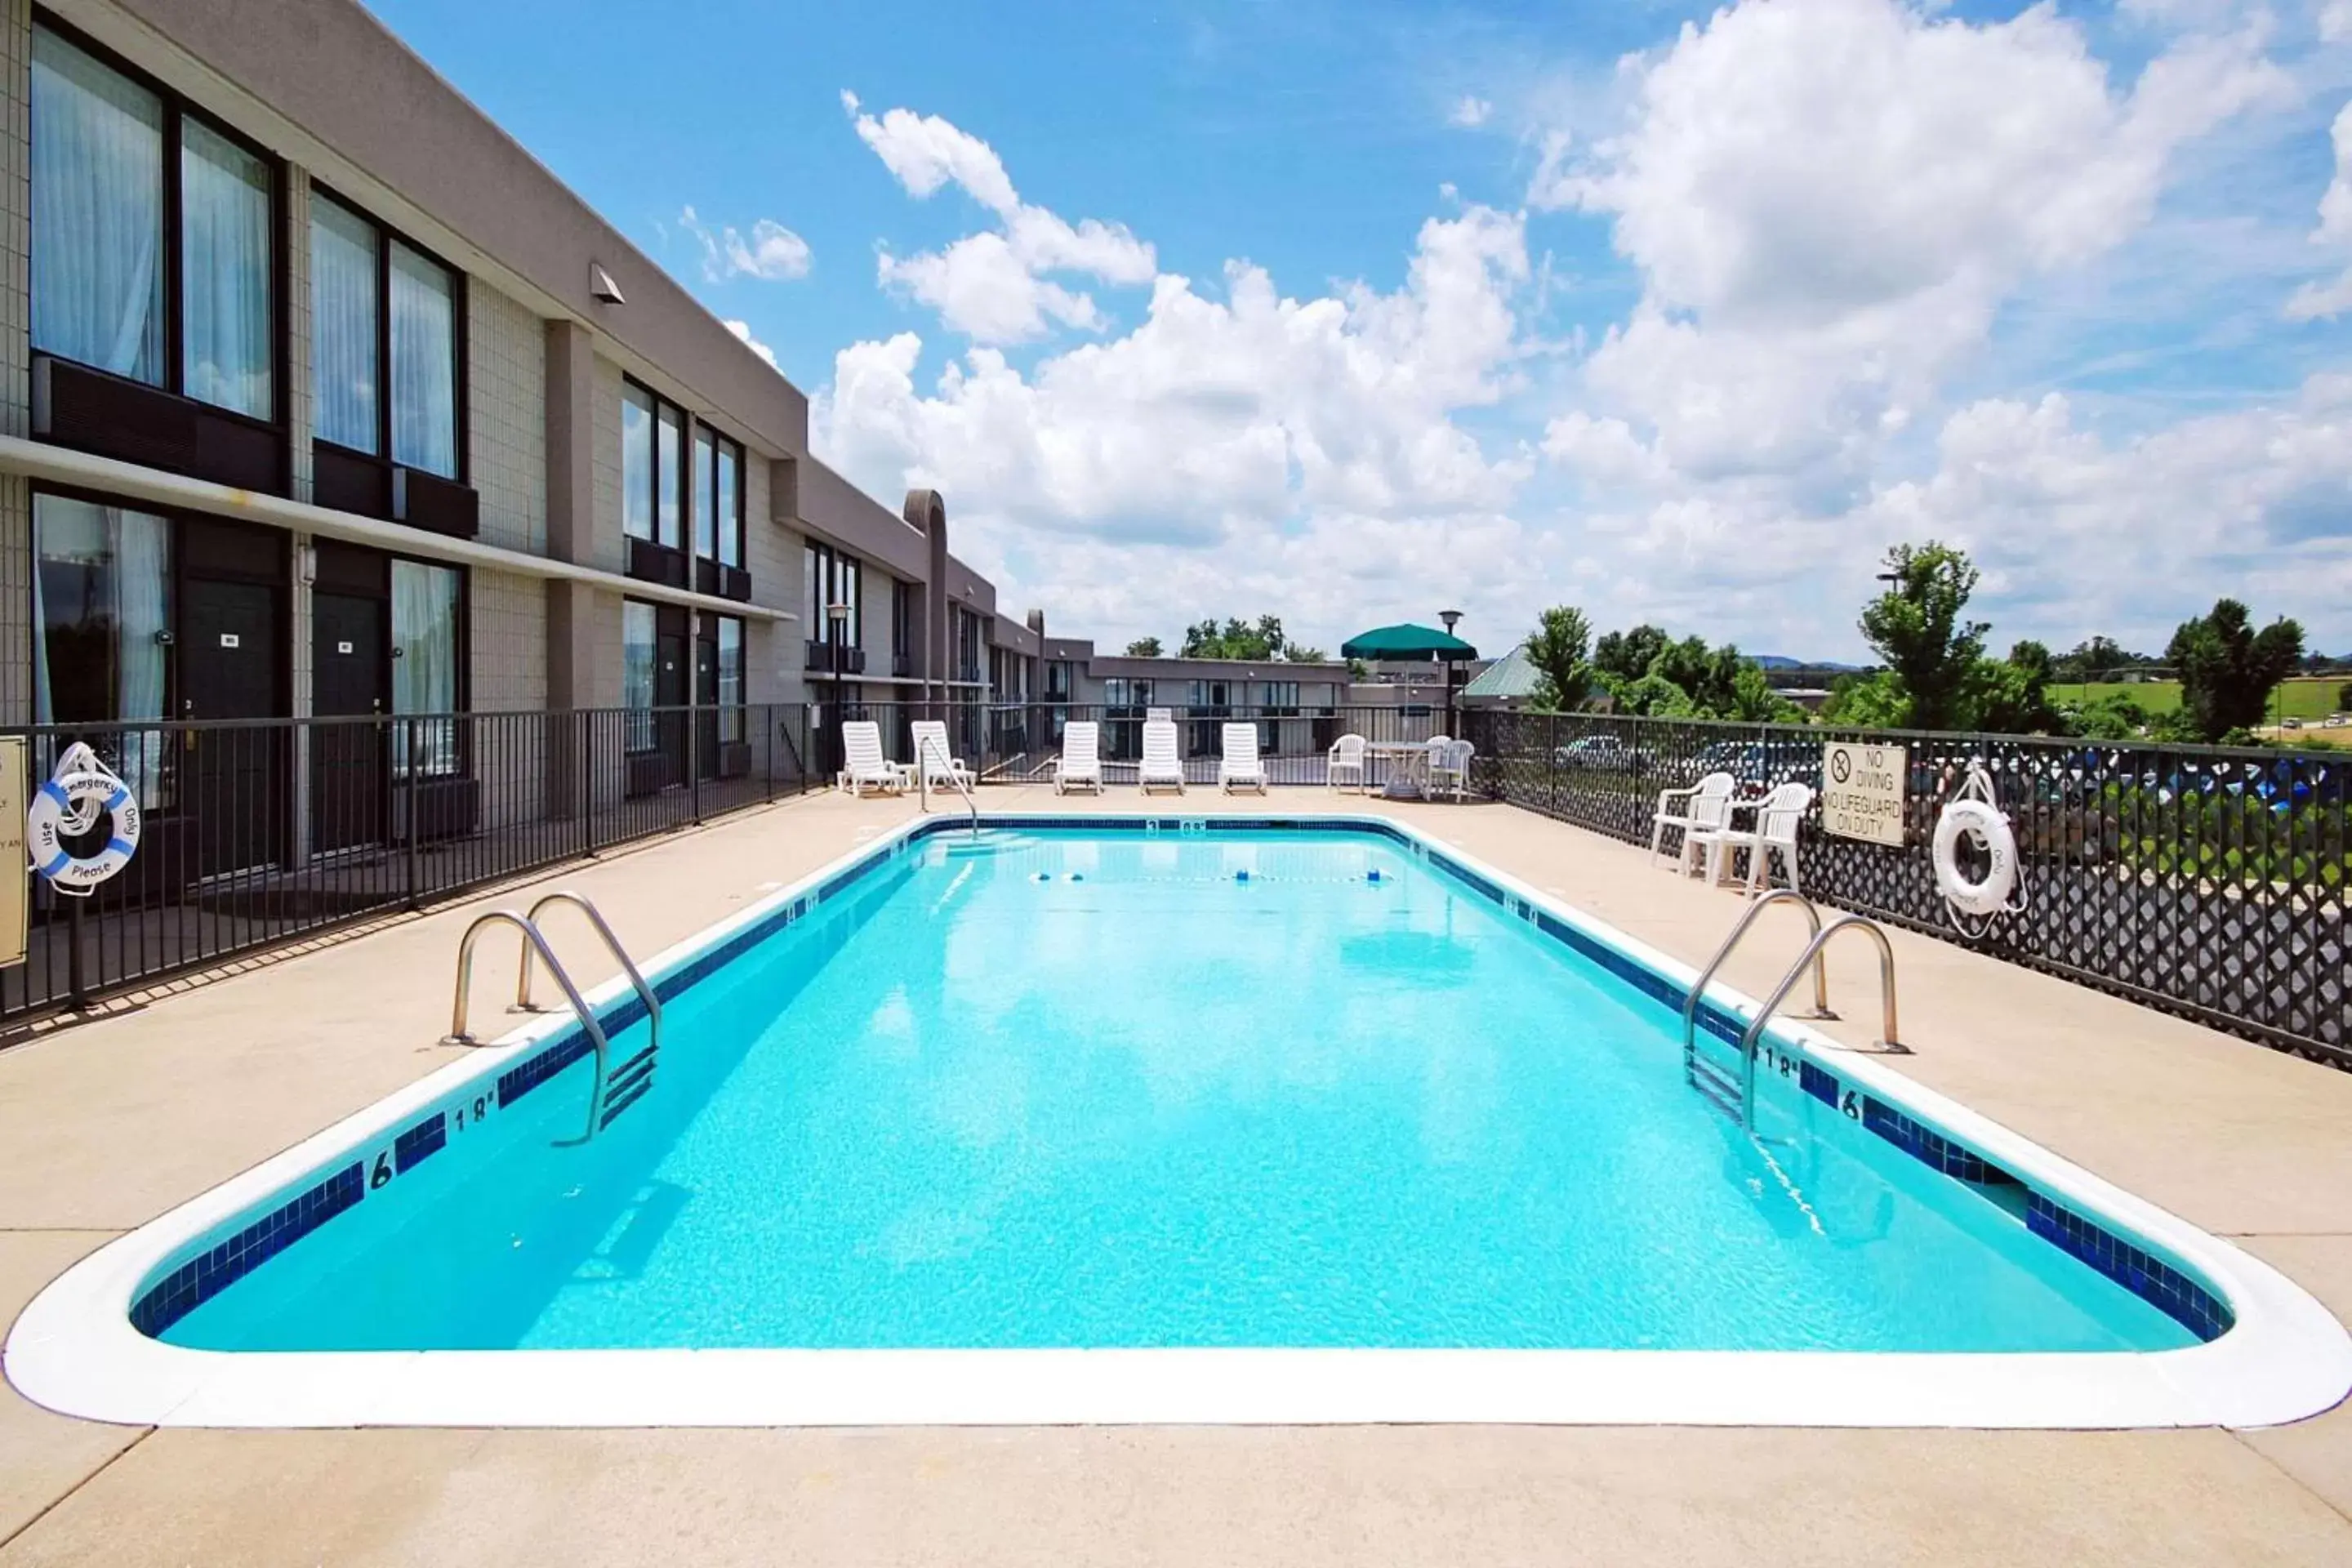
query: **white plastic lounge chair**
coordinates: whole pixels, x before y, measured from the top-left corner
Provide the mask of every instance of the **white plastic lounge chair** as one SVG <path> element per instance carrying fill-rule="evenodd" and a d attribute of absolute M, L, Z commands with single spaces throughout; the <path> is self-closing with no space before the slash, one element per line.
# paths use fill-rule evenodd
<path fill-rule="evenodd" d="M 1717 828 L 1689 830 L 1705 856 L 1705 878 L 1711 886 L 1719 880 L 1725 860 L 1744 849 L 1750 855 L 1745 889 L 1751 899 L 1770 885 L 1769 860 L 1772 851 L 1779 850 L 1790 889 L 1798 889 L 1796 848 L 1798 828 L 1814 795 L 1810 785 L 1794 782 L 1780 784 L 1757 801 L 1728 803 L 1725 823 Z M 1738 826 L 1744 815 L 1751 819 L 1748 827 Z"/>
<path fill-rule="evenodd" d="M 1660 852 L 1664 835 L 1671 827 L 1684 831 L 1682 863 L 1685 871 L 1689 868 L 1691 849 L 1690 834 L 1693 828 L 1708 829 L 1721 826 L 1736 782 L 1729 772 L 1707 773 L 1694 787 L 1662 790 L 1654 816 L 1649 860 L 1654 866 Z"/>
<path fill-rule="evenodd" d="M 1141 727 L 1142 755 L 1137 782 L 1145 794 L 1158 788 L 1171 788 L 1181 795 L 1186 786 L 1176 724 L 1168 718 L 1149 719 Z"/>
<path fill-rule="evenodd" d="M 1172 721 L 1172 709 L 1162 707 L 1147 708 L 1146 721 Z"/>
<path fill-rule="evenodd" d="M 1253 788 L 1265 795 L 1270 782 L 1258 754 L 1257 728 L 1255 722 L 1229 722 L 1222 725 L 1219 789 L 1227 795 L 1243 788 Z"/>
<path fill-rule="evenodd" d="M 1431 742 L 1428 763 L 1429 782 L 1428 792 L 1432 799 L 1448 793 L 1457 801 L 1466 798 L 1469 771 L 1475 749 L 1471 742 L 1441 738 Z"/>
<path fill-rule="evenodd" d="M 1340 736 L 1328 751 L 1327 762 L 1327 785 L 1335 790 L 1340 788 L 1345 775 L 1351 778 L 1359 792 L 1368 789 L 1367 757 L 1367 742 L 1363 736 L 1349 733 Z"/>
<path fill-rule="evenodd" d="M 969 788 L 977 783 L 976 776 L 969 769 L 963 760 L 953 755 L 945 722 L 939 721 L 915 721 L 909 725 L 917 763 L 927 765 L 929 776 L 934 780 L 959 783 Z"/>
<path fill-rule="evenodd" d="M 1057 795 L 1083 786 L 1099 795 L 1104 785 L 1098 752 L 1098 722 L 1090 721 L 1075 721 L 1066 725 L 1063 737 L 1063 751 L 1055 766 L 1054 786 Z"/>
<path fill-rule="evenodd" d="M 870 789 L 899 794 L 905 788 L 906 775 L 902 765 L 889 762 L 883 754 L 878 722 L 872 721 L 850 721 L 841 725 L 845 763 L 836 779 L 836 787 L 861 796 Z"/>

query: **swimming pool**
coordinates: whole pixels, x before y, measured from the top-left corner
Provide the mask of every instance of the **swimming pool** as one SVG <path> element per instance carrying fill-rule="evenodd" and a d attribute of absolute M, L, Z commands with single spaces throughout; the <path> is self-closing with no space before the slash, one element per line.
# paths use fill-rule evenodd
<path fill-rule="evenodd" d="M 1768 1036 L 1753 1137 L 1685 1079 L 1679 1034 L 1684 969 L 1443 846 L 1378 818 L 1008 819 L 980 837 L 918 822 L 649 965 L 666 998 L 659 1053 L 635 997 L 599 995 L 616 1064 L 600 1135 L 576 1142 L 592 1076 L 577 1025 L 550 1018 L 99 1253 L 37 1300 L 8 1342 L 8 1372 L 35 1398 L 78 1413 L 189 1424 L 1509 1419 L 2118 1425 L 2283 1420 L 2326 1407 L 2352 1383 L 2352 1345 L 2323 1310 L 2263 1266 L 1793 1024 Z M 1734 1062 L 1738 997 L 1716 994 L 1702 1051 Z"/>

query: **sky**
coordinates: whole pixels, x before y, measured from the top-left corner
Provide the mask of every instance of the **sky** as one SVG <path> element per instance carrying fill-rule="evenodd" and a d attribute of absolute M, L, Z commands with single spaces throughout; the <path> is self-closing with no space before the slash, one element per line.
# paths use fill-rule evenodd
<path fill-rule="evenodd" d="M 1367 626 L 1464 610 L 1463 635 L 1499 654 L 1550 604 L 1578 605 L 1600 632 L 1647 620 L 1759 653 L 1847 659 L 1865 652 L 1854 619 L 1889 545 L 1937 538 L 1971 552 L 1995 647 L 2031 636 L 2062 650 L 2095 633 L 2148 650 L 2222 594 L 2302 622 L 2312 647 L 2352 652 L 2352 0 L 2134 0 L 2027 6 L 1895 0 L 1402 4 L 1395 0 L 1203 0 L 1182 4 L 677 4 L 654 12 L 598 0 L 372 0 L 409 44 L 811 395 L 814 451 L 887 504 L 914 484 L 946 495 L 955 551 L 997 581 L 1002 609 L 1112 645 L 1210 616 L 1278 615 L 1295 638 L 1328 648 Z"/>

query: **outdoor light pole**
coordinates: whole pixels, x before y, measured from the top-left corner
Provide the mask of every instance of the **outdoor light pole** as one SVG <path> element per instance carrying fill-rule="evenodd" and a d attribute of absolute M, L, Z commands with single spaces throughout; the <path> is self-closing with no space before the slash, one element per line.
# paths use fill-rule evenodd
<path fill-rule="evenodd" d="M 1450 738 L 1456 732 L 1455 682 L 1458 662 L 1449 657 L 1443 665 L 1447 700 L 1445 732 Z M 1457 624 L 1465 615 L 1457 609 L 1447 609 L 1439 614 L 1447 635 L 1454 635 Z"/>
<path fill-rule="evenodd" d="M 826 607 L 831 669 L 834 691 L 834 723 L 837 765 L 845 767 L 845 742 L 842 740 L 840 728 L 843 719 L 842 639 L 850 607 L 845 602 L 832 602 Z"/>

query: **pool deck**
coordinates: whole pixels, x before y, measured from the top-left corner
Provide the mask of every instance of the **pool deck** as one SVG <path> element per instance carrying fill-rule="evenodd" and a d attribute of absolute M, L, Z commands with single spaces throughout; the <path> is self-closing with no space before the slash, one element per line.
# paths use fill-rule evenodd
<path fill-rule="evenodd" d="M 1509 1427 L 212 1431 L 110 1426 L 57 1416 L 0 1389 L 0 1568 L 38 1563 L 1453 1563 L 2344 1564 L 2352 1562 L 2352 1406 L 2284 1429 L 2095 1433 Z M 461 1054 L 442 1045 L 457 936 L 476 911 L 520 900 L 511 890 L 388 923 L 0 1048 L 0 1322 L 89 1250 Z M 1926 938 L 1895 931 L 1908 1074 L 2263 1258 L 2352 1319 L 2352 1077 Z M 537 879 L 593 897 L 634 952 L 663 948 L 906 818 L 914 804 L 825 795 L 759 809 Z M 1743 907 L 1738 897 L 1646 868 L 1643 851 L 1502 805 L 1388 805 L 1299 788 L 1275 793 L 1273 810 L 1383 809 L 1688 962 L 1703 963 Z M 1833 1035 L 1860 1045 L 1876 1031 L 1875 974 L 1859 944 L 1832 956 Z M 1802 935 L 1799 916 L 1776 909 L 1727 974 L 1750 994 L 1768 989 Z M 1134 791 L 1058 800 L 1044 788 L 990 787 L 986 810 L 1141 810 Z M 1161 814 L 1268 809 L 1196 789 Z M 483 950 L 480 995 L 511 982 L 511 954 Z M 583 983 L 610 969 L 582 956 Z"/>

